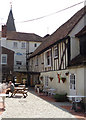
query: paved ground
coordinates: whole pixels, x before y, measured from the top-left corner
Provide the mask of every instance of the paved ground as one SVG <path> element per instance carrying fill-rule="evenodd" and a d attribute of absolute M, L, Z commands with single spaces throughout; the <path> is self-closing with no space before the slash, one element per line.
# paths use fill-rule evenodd
<path fill-rule="evenodd" d="M 5 102 L 6 104 L 6 109 L 1 116 L 3 118 L 74 118 L 74 116 L 66 111 L 66 110 L 61 108 L 59 105 L 64 105 L 69 105 L 69 103 L 65 103 L 65 104 L 64 103 L 52 102 L 48 102 L 42 99 L 34 94 L 32 93 L 34 92 L 28 92 L 28 94 L 27 98 L 24 98 L 20 96 L 16 96 L 15 98 L 6 98 Z"/>

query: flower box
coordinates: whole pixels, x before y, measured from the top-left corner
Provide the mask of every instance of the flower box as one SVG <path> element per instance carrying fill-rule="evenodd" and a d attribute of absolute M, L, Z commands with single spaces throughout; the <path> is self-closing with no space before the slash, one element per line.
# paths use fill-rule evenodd
<path fill-rule="evenodd" d="M 52 82 L 53 78 L 53 77 L 49 77 L 49 78 Z"/>
<path fill-rule="evenodd" d="M 41 76 L 40 79 L 43 80 L 43 76 Z"/>
<path fill-rule="evenodd" d="M 67 78 L 63 77 L 61 79 L 63 83 L 67 80 L 65 79 Z"/>

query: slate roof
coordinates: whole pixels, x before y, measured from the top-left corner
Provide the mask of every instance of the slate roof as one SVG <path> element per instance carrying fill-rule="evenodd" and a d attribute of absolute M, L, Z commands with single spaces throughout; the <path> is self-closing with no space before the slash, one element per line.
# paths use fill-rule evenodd
<path fill-rule="evenodd" d="M 19 32 L 11 31 L 7 31 L 7 40 L 11 40 L 24 41 L 31 41 L 38 42 L 42 42 L 43 38 L 33 33 L 27 33 Z"/>
<path fill-rule="evenodd" d="M 86 6 L 80 10 L 74 15 L 66 22 L 61 26 L 51 35 L 44 39 L 44 40 L 40 46 L 36 49 L 30 57 L 33 57 L 38 54 L 45 50 L 47 49 L 45 48 L 48 48 L 52 45 L 56 43 L 58 41 L 59 41 L 64 38 L 67 37 L 72 30 L 75 26 L 86 13 Z"/>
<path fill-rule="evenodd" d="M 12 11 L 12 7 L 9 13 L 9 14 L 6 25 L 7 27 L 7 31 L 16 31 L 14 20 Z"/>

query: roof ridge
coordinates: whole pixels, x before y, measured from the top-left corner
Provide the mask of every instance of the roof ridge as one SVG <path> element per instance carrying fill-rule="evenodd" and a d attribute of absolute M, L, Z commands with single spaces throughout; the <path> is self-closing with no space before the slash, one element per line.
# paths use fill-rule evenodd
<path fill-rule="evenodd" d="M 72 30 L 75 26 L 86 13 L 86 6 L 85 6 L 77 12 L 68 20 L 63 24 L 53 33 L 48 37 L 44 39 L 44 43 L 43 41 L 42 44 L 35 50 L 31 56 L 32 57 L 36 55 L 45 49 L 54 44 L 58 41 L 68 36 L 68 35 Z"/>

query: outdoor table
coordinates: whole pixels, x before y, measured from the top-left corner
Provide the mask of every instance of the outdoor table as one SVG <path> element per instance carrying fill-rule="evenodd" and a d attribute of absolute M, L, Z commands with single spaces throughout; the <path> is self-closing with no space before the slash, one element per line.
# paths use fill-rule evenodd
<path fill-rule="evenodd" d="M 15 87 L 14 94 L 15 96 L 16 93 L 20 93 L 23 94 L 24 98 L 26 94 L 27 97 L 27 91 L 25 91 L 29 89 L 28 88 L 22 87 Z"/>
<path fill-rule="evenodd" d="M 53 95 L 56 90 L 57 89 L 51 88 L 49 89 L 47 89 L 48 95 L 50 94 Z"/>
<path fill-rule="evenodd" d="M 7 95 L 8 97 L 8 94 L 2 93 L 1 92 L 0 97 L 2 97 L 3 105 L 3 109 L 5 109 L 5 99 Z"/>
<path fill-rule="evenodd" d="M 18 85 L 18 87 L 25 87 L 25 85 Z"/>
<path fill-rule="evenodd" d="M 45 87 L 44 85 L 43 92 L 45 95 L 48 95 L 48 90 L 51 89 L 47 86 Z"/>
<path fill-rule="evenodd" d="M 28 88 L 19 87 L 15 87 L 16 92 L 17 91 L 22 90 L 26 91 L 24 90 L 28 90 Z"/>
<path fill-rule="evenodd" d="M 15 85 L 16 87 L 20 85 L 22 83 L 15 83 Z"/>
<path fill-rule="evenodd" d="M 72 110 L 74 107 L 75 112 L 77 112 L 77 107 L 78 103 L 81 104 L 80 102 L 82 101 L 78 100 L 75 99 L 80 98 L 82 98 L 80 99 L 86 98 L 86 96 L 76 95 L 71 96 L 73 95 L 71 95 L 66 96 L 69 98 L 74 98 L 72 102 Z M 84 106 L 85 108 L 85 114 L 86 112 L 86 106 Z"/>

